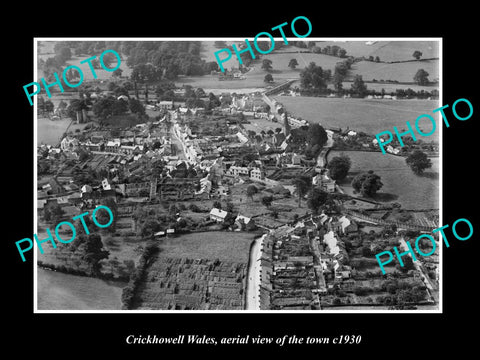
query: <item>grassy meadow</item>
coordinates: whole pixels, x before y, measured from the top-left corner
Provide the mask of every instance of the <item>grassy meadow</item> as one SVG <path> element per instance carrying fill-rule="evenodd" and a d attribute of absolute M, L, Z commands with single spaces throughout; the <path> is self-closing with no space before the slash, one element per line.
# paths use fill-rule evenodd
<path fill-rule="evenodd" d="M 347 126 L 353 130 L 366 132 L 373 135 L 381 131 L 388 130 L 393 131 L 393 126 L 397 126 L 399 130 L 406 128 L 405 122 L 408 120 L 413 125 L 416 118 L 423 114 L 431 114 L 433 109 L 437 108 L 439 104 L 437 100 L 417 100 L 355 99 L 308 97 L 273 96 L 274 98 L 285 106 L 288 113 L 293 116 L 300 117 L 310 122 L 319 123 L 327 128 L 332 127 L 340 127 L 344 130 Z M 426 138 L 426 141 L 438 141 L 438 131 Z"/>
<path fill-rule="evenodd" d="M 210 232 L 201 232 L 185 234 L 175 237 L 164 238 L 160 244 L 160 250 L 159 257 L 178 258 L 185 258 L 218 259 L 221 261 L 228 261 L 246 263 L 248 260 L 250 244 L 258 236 L 252 233 L 236 232 L 208 231 Z"/>
<path fill-rule="evenodd" d="M 380 202 L 397 202 L 401 204 L 403 209 L 434 209 L 439 207 L 439 158 L 431 158 L 433 166 L 424 172 L 426 173 L 422 176 L 415 175 L 405 162 L 405 158 L 376 152 L 334 151 L 331 151 L 328 155 L 328 160 L 343 153 L 351 159 L 352 167 L 346 179 L 339 184 L 346 193 L 352 195 L 357 196 L 351 186 L 351 182 L 354 177 L 361 172 L 372 170 L 381 177 L 381 180 L 384 185 L 373 199 Z"/>
<path fill-rule="evenodd" d="M 425 61 L 419 61 L 388 64 L 390 63 L 379 63 L 368 61 L 363 61 L 353 64 L 350 73 L 352 79 L 357 74 L 362 75 L 363 81 L 371 81 L 375 78 L 377 81 L 384 80 L 395 80 L 401 82 L 413 82 L 413 79 L 416 73 L 419 69 L 423 69 L 429 73 L 428 80 L 433 81 L 438 80 L 440 68 L 439 67 L 439 60 L 429 60 Z"/>

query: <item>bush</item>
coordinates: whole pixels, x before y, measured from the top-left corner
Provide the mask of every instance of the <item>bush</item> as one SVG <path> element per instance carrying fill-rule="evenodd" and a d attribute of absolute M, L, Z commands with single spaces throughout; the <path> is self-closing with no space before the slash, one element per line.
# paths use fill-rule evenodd
<path fill-rule="evenodd" d="M 124 309 L 130 309 L 132 305 L 134 294 L 134 292 L 133 285 L 129 285 L 123 288 L 122 293 L 121 299 L 122 303 Z"/>
<path fill-rule="evenodd" d="M 189 210 L 193 212 L 199 212 L 201 211 L 199 207 L 195 204 L 190 204 L 188 207 Z"/>
<path fill-rule="evenodd" d="M 257 225 L 253 222 L 255 221 L 250 221 L 246 226 L 246 231 L 254 231 L 258 228 Z"/>
<path fill-rule="evenodd" d="M 178 206 L 178 209 L 181 211 L 183 211 L 187 209 L 187 207 L 182 203 L 181 202 Z"/>
<path fill-rule="evenodd" d="M 368 288 L 362 287 L 356 287 L 354 290 L 355 295 L 359 296 L 363 296 L 367 295 L 370 291 Z"/>

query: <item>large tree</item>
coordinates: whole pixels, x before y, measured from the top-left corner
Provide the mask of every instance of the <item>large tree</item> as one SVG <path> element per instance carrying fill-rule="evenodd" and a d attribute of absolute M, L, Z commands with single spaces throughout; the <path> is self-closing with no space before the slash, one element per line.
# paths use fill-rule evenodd
<path fill-rule="evenodd" d="M 273 67 L 272 66 L 272 61 L 268 59 L 263 59 L 261 68 L 266 71 L 271 71 Z"/>
<path fill-rule="evenodd" d="M 416 60 L 419 60 L 422 55 L 423 55 L 421 51 L 417 50 L 415 50 L 412 55 Z"/>
<path fill-rule="evenodd" d="M 293 59 L 290 59 L 288 66 L 289 68 L 294 69 L 299 65 L 297 60 L 295 58 L 291 58 Z"/>
<path fill-rule="evenodd" d="M 83 257 L 91 266 L 92 273 L 97 274 L 100 272 L 101 265 L 100 260 L 108 258 L 110 252 L 103 249 L 103 244 L 101 240 L 101 236 L 97 234 L 91 234 L 86 238 L 85 245 L 85 253 Z"/>
<path fill-rule="evenodd" d="M 415 174 L 420 175 L 424 172 L 425 169 L 430 168 L 432 167 L 432 163 L 425 153 L 420 150 L 414 150 L 406 159 L 407 164 L 412 170 Z"/>
<path fill-rule="evenodd" d="M 249 185 L 246 190 L 246 194 L 253 202 L 253 195 L 257 193 L 258 191 L 258 189 L 253 185 Z"/>
<path fill-rule="evenodd" d="M 130 77 L 134 84 L 136 97 L 138 98 L 138 88 L 137 84 L 145 84 L 147 85 L 153 82 L 161 79 L 162 73 L 160 69 L 149 63 L 150 64 L 140 64 L 135 66 L 132 71 Z"/>
<path fill-rule="evenodd" d="M 264 78 L 264 82 L 269 83 L 273 82 L 274 80 L 272 75 L 270 74 L 266 74 Z"/>
<path fill-rule="evenodd" d="M 325 130 L 320 124 L 316 123 L 312 124 L 310 124 L 308 129 L 307 136 L 307 141 L 309 146 L 319 145 L 317 146 L 322 147 L 326 144 L 326 143 L 328 139 L 328 136 Z"/>
<path fill-rule="evenodd" d="M 273 197 L 271 196 L 263 196 L 261 199 L 263 205 L 268 208 L 270 207 L 273 201 Z"/>
<path fill-rule="evenodd" d="M 366 173 L 362 173 L 358 175 L 354 178 L 352 182 L 352 186 L 356 191 L 361 193 L 362 196 L 366 196 L 373 197 L 376 193 L 384 185 L 381 181 L 381 177 L 371 170 Z"/>
<path fill-rule="evenodd" d="M 142 225 L 140 231 L 140 235 L 144 238 L 148 238 L 152 236 L 155 232 L 160 231 L 161 227 L 161 224 L 156 220 L 157 219 L 149 218 Z"/>
<path fill-rule="evenodd" d="M 366 95 L 367 91 L 367 87 L 364 82 L 362 76 L 357 74 L 355 77 L 353 82 L 351 86 L 351 89 L 353 93 L 358 95 L 359 97 L 363 97 Z"/>
<path fill-rule="evenodd" d="M 75 119 L 77 118 L 77 113 L 82 111 L 83 110 L 88 108 L 86 99 L 72 99 L 66 109 L 67 114 L 70 118 Z"/>
<path fill-rule="evenodd" d="M 145 109 L 142 103 L 138 100 L 134 98 L 129 98 L 128 103 L 128 105 L 130 112 L 135 113 L 142 115 L 145 114 Z"/>
<path fill-rule="evenodd" d="M 328 193 L 324 191 L 319 188 L 315 187 L 308 194 L 307 202 L 307 206 L 312 210 L 312 212 L 316 214 L 318 211 L 319 207 L 325 204 L 328 198 Z"/>
<path fill-rule="evenodd" d="M 343 154 L 331 159 L 326 167 L 329 169 L 329 174 L 332 179 L 337 180 L 342 180 L 346 177 L 351 166 L 351 161 L 349 157 Z"/>
<path fill-rule="evenodd" d="M 419 69 L 416 73 L 413 79 L 418 85 L 427 85 L 429 82 L 429 78 L 428 80 L 429 73 L 423 69 Z"/>
<path fill-rule="evenodd" d="M 116 99 L 113 97 L 106 97 L 100 99 L 96 101 L 92 108 L 94 114 L 98 117 L 102 119 L 106 119 L 110 116 L 115 115 L 120 115 L 126 113 L 128 110 L 128 102 L 122 99 Z"/>
<path fill-rule="evenodd" d="M 316 66 L 315 62 L 311 62 L 307 67 L 300 72 L 300 82 L 303 89 L 313 90 L 314 92 L 321 93 L 325 91 L 327 87 L 326 78 L 326 74 L 321 66 Z"/>
<path fill-rule="evenodd" d="M 344 76 L 337 72 L 335 72 L 333 76 L 333 81 L 334 87 L 336 92 L 340 93 L 343 89 L 343 84 Z"/>
<path fill-rule="evenodd" d="M 303 176 L 298 176 L 300 177 L 296 177 L 293 181 L 293 185 L 295 186 L 298 197 L 298 206 L 301 207 L 301 200 L 308 192 L 311 186 L 311 180 L 309 177 Z"/>

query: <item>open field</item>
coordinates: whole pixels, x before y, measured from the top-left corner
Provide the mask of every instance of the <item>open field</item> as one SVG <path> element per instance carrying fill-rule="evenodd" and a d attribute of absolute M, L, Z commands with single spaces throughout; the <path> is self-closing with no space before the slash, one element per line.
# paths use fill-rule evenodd
<path fill-rule="evenodd" d="M 267 73 L 261 69 L 263 59 L 268 59 L 272 61 L 272 74 L 274 78 L 279 77 L 289 77 L 293 78 L 298 77 L 301 70 L 312 62 L 315 62 L 316 66 L 321 66 L 324 70 L 329 69 L 333 71 L 337 62 L 342 61 L 342 58 L 321 54 L 309 53 L 291 52 L 285 53 L 282 48 L 281 52 L 274 52 L 262 56 L 260 60 L 256 62 L 254 72 L 265 74 Z M 288 67 L 289 61 L 292 59 L 296 59 L 299 64 L 295 70 Z M 304 51 L 307 49 L 302 49 L 300 50 Z"/>
<path fill-rule="evenodd" d="M 416 176 L 405 163 L 405 158 L 376 152 L 331 151 L 328 156 L 329 159 L 342 153 L 346 154 L 352 160 L 352 167 L 347 179 L 339 184 L 346 193 L 351 195 L 358 196 L 358 194 L 353 194 L 353 189 L 350 184 L 354 176 L 361 172 L 372 170 L 381 177 L 381 180 L 384 185 L 378 193 L 374 200 L 381 202 L 397 202 L 401 204 L 403 209 L 426 209 L 430 208 L 434 209 L 439 207 L 439 158 L 430 158 L 433 164 L 432 168 L 427 170 L 424 176 Z"/>
<path fill-rule="evenodd" d="M 353 64 L 350 73 L 352 79 L 355 74 L 362 75 L 363 80 L 370 81 L 374 79 L 379 80 L 396 80 L 400 82 L 413 82 L 413 79 L 416 73 L 419 69 L 423 69 L 429 73 L 428 80 L 433 81 L 439 78 L 439 60 L 430 60 L 428 61 L 421 61 L 387 64 L 389 63 L 379 63 L 368 61 L 363 61 Z"/>
<path fill-rule="evenodd" d="M 71 118 L 65 118 L 57 120 L 51 120 L 47 118 L 38 118 L 37 127 L 37 141 L 38 145 L 45 144 L 56 145 L 60 141 L 63 134 L 71 122 Z M 69 128 L 69 132 L 72 131 L 73 132 L 77 129 L 83 129 L 87 124 L 72 124 Z"/>
<path fill-rule="evenodd" d="M 347 126 L 353 130 L 362 131 L 370 134 L 374 134 L 388 129 L 393 130 L 393 126 L 397 126 L 399 130 L 406 128 L 405 121 L 409 120 L 412 124 L 417 117 L 423 114 L 431 114 L 432 110 L 438 108 L 439 104 L 437 100 L 389 100 L 328 98 L 314 97 L 301 97 L 275 96 L 274 98 L 285 106 L 288 113 L 314 123 L 319 123 L 327 128 L 332 127 L 340 127 L 344 130 Z M 437 141 L 438 137 L 438 131 L 426 138 L 426 141 Z"/>
<path fill-rule="evenodd" d="M 439 57 L 439 41 L 389 41 L 384 46 L 380 46 L 368 55 L 379 56 L 381 61 L 400 61 L 411 60 L 413 59 L 412 55 L 415 50 L 418 50 L 422 52 L 422 58 L 430 58 Z"/>
<path fill-rule="evenodd" d="M 73 275 L 37 268 L 37 284 L 38 310 L 120 310 L 122 289 L 127 283 L 107 281 L 89 277 Z"/>
<path fill-rule="evenodd" d="M 322 48 L 328 45 L 335 45 L 339 46 L 347 51 L 347 56 L 353 56 L 358 57 L 379 56 L 381 61 L 400 61 L 411 60 L 413 59 L 412 55 L 415 50 L 420 50 L 423 54 L 423 58 L 439 57 L 439 47 L 437 41 L 377 41 L 367 46 L 366 41 L 341 41 L 337 42 L 331 41 L 316 41 L 316 45 Z"/>
<path fill-rule="evenodd" d="M 256 133 L 260 133 L 262 130 L 266 132 L 269 130 L 274 130 L 277 128 L 282 128 L 282 124 L 265 119 L 261 118 L 257 118 L 259 119 L 249 119 L 250 123 L 246 124 L 248 123 L 243 124 L 244 128 L 248 131 L 249 130 L 255 131 Z"/>
<path fill-rule="evenodd" d="M 218 259 L 222 261 L 240 262 L 244 263 L 248 262 L 250 244 L 258 235 L 250 233 L 238 232 L 228 232 L 215 231 L 211 232 L 203 232 L 184 234 L 177 237 L 166 238 L 161 241 L 159 257 L 178 258 L 190 258 L 195 259 L 199 258 L 206 259 Z"/>
<path fill-rule="evenodd" d="M 243 80 L 219 81 L 218 79 L 218 75 L 190 76 L 179 76 L 175 83 L 176 87 L 181 87 L 185 85 L 190 85 L 193 87 L 199 87 L 204 89 L 206 93 L 212 92 L 216 94 L 224 92 L 229 92 L 246 93 L 264 90 L 266 85 L 263 80 L 264 76 L 260 78 L 259 76 L 250 77 L 247 73 L 247 79 Z"/>

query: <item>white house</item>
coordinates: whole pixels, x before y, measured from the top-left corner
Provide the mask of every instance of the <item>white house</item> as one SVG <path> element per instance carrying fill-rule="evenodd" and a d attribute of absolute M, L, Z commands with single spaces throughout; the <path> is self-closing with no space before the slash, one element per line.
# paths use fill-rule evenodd
<path fill-rule="evenodd" d="M 400 149 L 399 148 L 395 148 L 390 145 L 388 145 L 386 149 L 387 152 L 394 154 L 398 154 L 400 151 Z"/>
<path fill-rule="evenodd" d="M 248 138 L 240 132 L 236 132 L 238 133 L 236 135 L 241 143 L 244 143 L 248 142 Z"/>
<path fill-rule="evenodd" d="M 244 224 L 247 225 L 251 220 L 251 218 L 247 217 L 244 216 L 239 214 L 236 218 L 235 221 L 236 222 L 238 222 L 243 220 Z"/>
<path fill-rule="evenodd" d="M 329 249 L 329 253 L 333 255 L 337 255 L 340 253 L 340 249 L 337 244 L 337 240 L 333 231 L 330 231 L 324 235 L 323 241 L 327 244 Z"/>
<path fill-rule="evenodd" d="M 210 212 L 210 219 L 219 222 L 223 222 L 228 214 L 228 212 L 217 208 L 212 208 Z"/>
<path fill-rule="evenodd" d="M 249 171 L 248 167 L 232 166 L 229 169 L 230 174 L 235 176 L 242 175 L 249 176 Z"/>
<path fill-rule="evenodd" d="M 206 177 L 201 179 L 200 180 L 200 190 L 197 192 L 195 192 L 196 195 L 204 193 L 209 194 L 211 190 L 212 184 L 212 182 Z"/>
<path fill-rule="evenodd" d="M 102 180 L 102 186 L 103 190 L 111 190 L 111 187 L 107 179 L 106 178 Z"/>
<path fill-rule="evenodd" d="M 160 109 L 164 109 L 171 110 L 173 107 L 173 101 L 160 101 L 158 104 L 158 105 Z"/>
<path fill-rule="evenodd" d="M 356 223 L 352 221 L 348 218 L 345 216 L 343 216 L 339 218 L 338 221 L 341 225 L 341 230 L 343 234 L 347 234 L 351 232 L 354 232 L 358 230 L 358 227 Z"/>
<path fill-rule="evenodd" d="M 264 174 L 262 170 L 259 168 L 252 168 L 250 172 L 250 178 L 253 180 L 262 180 L 264 178 Z"/>
<path fill-rule="evenodd" d="M 81 192 L 84 193 L 88 193 L 92 192 L 92 187 L 89 185 L 85 185 L 81 187 Z"/>
<path fill-rule="evenodd" d="M 121 144 L 120 141 L 120 139 L 116 139 L 112 141 L 108 141 L 106 145 L 105 146 L 105 150 L 108 152 L 118 152 L 119 149 Z"/>
<path fill-rule="evenodd" d="M 319 174 L 312 178 L 312 184 L 320 187 L 323 191 L 330 192 L 335 192 L 335 182 L 332 178 L 331 180 L 327 175 L 321 174 Z"/>

